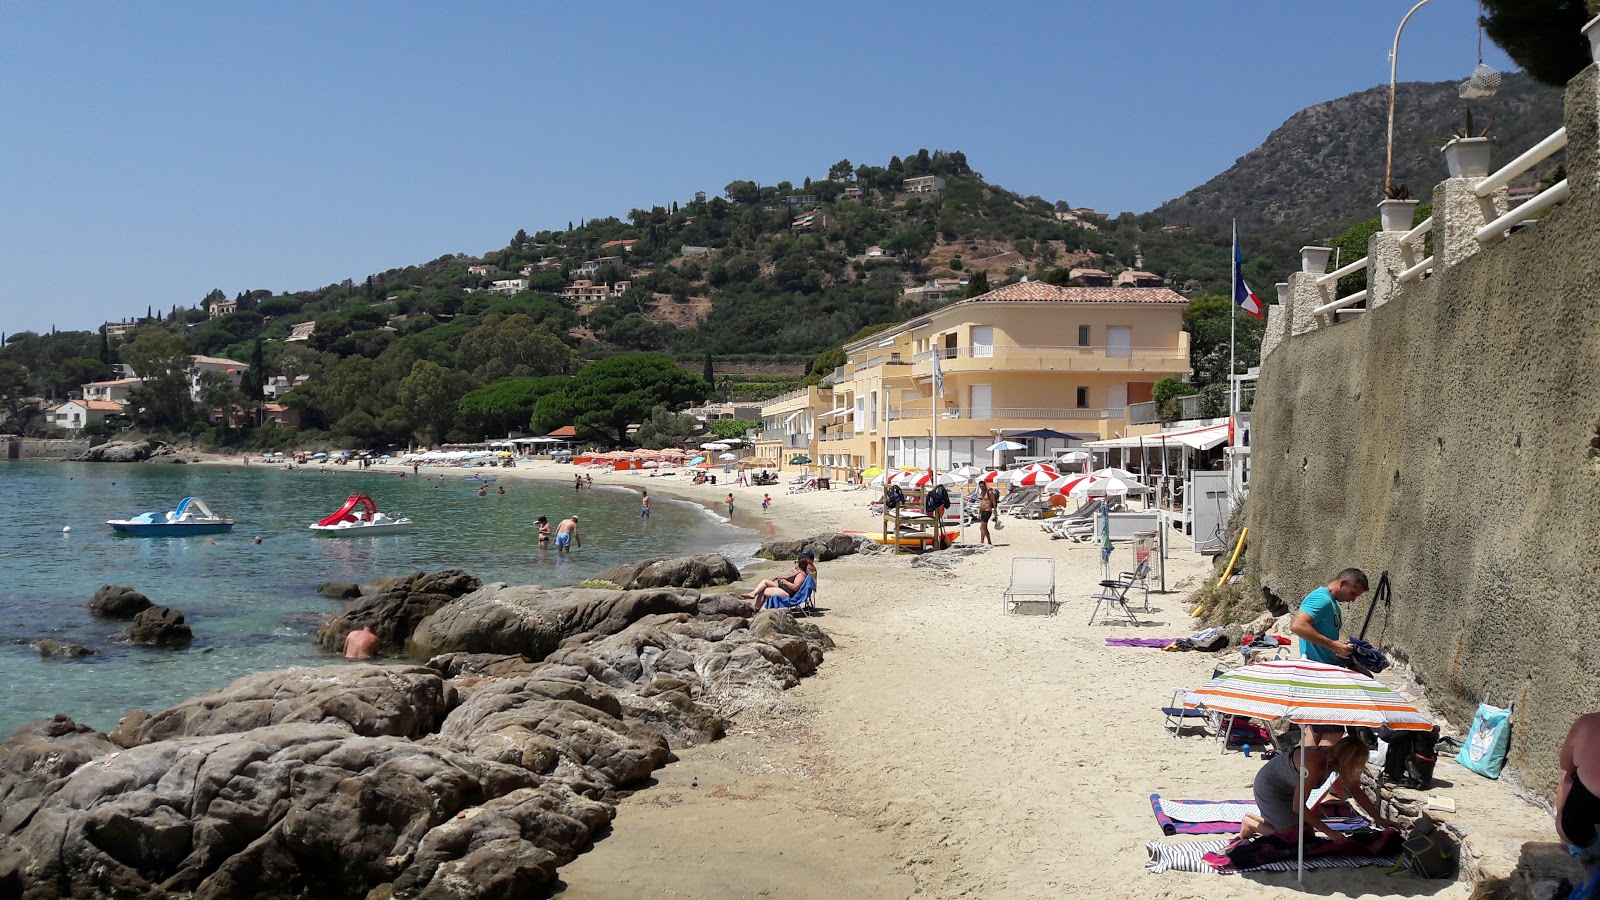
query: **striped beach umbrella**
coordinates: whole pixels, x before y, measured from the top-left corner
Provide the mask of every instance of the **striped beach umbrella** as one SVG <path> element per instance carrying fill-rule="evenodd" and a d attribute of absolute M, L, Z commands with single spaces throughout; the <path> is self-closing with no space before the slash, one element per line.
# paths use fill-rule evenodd
<path fill-rule="evenodd" d="M 1184 705 L 1189 708 L 1203 708 L 1227 715 L 1271 720 L 1284 719 L 1302 725 L 1375 728 L 1386 726 L 1395 730 L 1429 731 L 1433 724 L 1416 706 L 1373 678 L 1342 667 L 1301 659 L 1256 663 L 1226 672 L 1185 696 Z"/>
<path fill-rule="evenodd" d="M 1059 477 L 1060 473 L 1053 467 L 1046 464 L 1031 464 L 1010 473 L 1009 482 L 1013 487 L 1028 486 L 1042 486 Z"/>

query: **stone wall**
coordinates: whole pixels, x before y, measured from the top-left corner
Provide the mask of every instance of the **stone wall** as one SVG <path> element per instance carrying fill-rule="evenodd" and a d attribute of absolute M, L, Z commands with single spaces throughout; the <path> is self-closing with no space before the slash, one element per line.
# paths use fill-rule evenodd
<path fill-rule="evenodd" d="M 55 440 L 24 438 L 6 438 L 4 442 L 4 459 L 37 460 L 49 459 L 60 460 L 69 459 L 88 450 L 91 446 L 91 440 Z"/>
<path fill-rule="evenodd" d="M 1267 588 L 1292 604 L 1346 565 L 1391 573 L 1393 608 L 1376 610 L 1368 638 L 1410 664 L 1433 704 L 1464 729 L 1480 699 L 1517 704 L 1510 765 L 1526 784 L 1548 798 L 1556 793 L 1559 745 L 1576 716 L 1600 708 L 1600 291 L 1600 65 L 1594 65 L 1568 86 L 1566 162 L 1573 196 L 1530 227 L 1465 256 L 1442 257 L 1433 277 L 1406 285 L 1382 304 L 1346 321 L 1286 332 L 1263 364 L 1253 414 L 1249 561 Z M 1346 612 L 1346 631 L 1355 634 L 1369 608 L 1370 594 Z"/>

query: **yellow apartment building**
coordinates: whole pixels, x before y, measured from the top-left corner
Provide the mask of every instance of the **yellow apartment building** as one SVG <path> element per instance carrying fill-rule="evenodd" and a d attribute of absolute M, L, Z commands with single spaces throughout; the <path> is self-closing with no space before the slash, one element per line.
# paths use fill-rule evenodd
<path fill-rule="evenodd" d="M 1162 376 L 1184 377 L 1189 370 L 1189 336 L 1181 327 L 1187 299 L 1164 287 L 1064 287 L 1025 281 L 947 306 L 846 346 L 847 361 L 823 382 L 833 391 L 825 410 L 814 415 L 814 452 L 808 453 L 827 475 L 840 479 L 871 465 L 927 467 L 937 411 L 937 466 L 942 469 L 969 463 L 982 467 L 997 461 L 985 448 L 1010 435 L 1046 428 L 1089 441 L 1119 436 L 1128 426 L 1128 405 L 1150 400 L 1153 383 Z M 942 397 L 935 397 L 935 361 L 943 378 Z"/>
<path fill-rule="evenodd" d="M 755 456 L 777 460 L 783 468 L 791 468 L 788 461 L 798 455 L 805 455 L 816 461 L 816 422 L 819 415 L 831 408 L 833 393 L 831 387 L 810 386 L 774 398 L 763 405 L 761 411 L 762 427 L 755 442 Z"/>

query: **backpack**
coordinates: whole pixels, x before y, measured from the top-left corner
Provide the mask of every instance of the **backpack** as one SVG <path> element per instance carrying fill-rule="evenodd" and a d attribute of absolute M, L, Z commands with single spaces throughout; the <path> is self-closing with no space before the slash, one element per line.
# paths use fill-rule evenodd
<path fill-rule="evenodd" d="M 1433 774 L 1437 759 L 1438 726 L 1428 732 L 1381 730 L 1378 736 L 1388 745 L 1383 765 L 1383 776 L 1389 783 L 1418 790 L 1429 790 L 1433 785 Z"/>
<path fill-rule="evenodd" d="M 948 508 L 950 504 L 949 493 L 943 485 L 937 485 L 928 492 L 924 501 L 925 511 L 931 514 L 939 508 Z"/>
<path fill-rule="evenodd" d="M 885 500 L 885 508 L 890 510 L 900 508 L 905 502 L 905 497 L 901 488 L 896 485 L 891 485 L 888 489 Z"/>

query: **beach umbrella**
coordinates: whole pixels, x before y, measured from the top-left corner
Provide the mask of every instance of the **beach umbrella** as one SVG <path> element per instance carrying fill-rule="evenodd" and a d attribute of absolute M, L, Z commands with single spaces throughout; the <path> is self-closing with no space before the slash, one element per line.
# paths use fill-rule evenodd
<path fill-rule="evenodd" d="M 280 451 L 279 452 L 275 452 L 271 454 L 274 457 L 283 457 L 286 455 Z"/>
<path fill-rule="evenodd" d="M 1109 496 L 1123 497 L 1130 493 L 1142 493 L 1147 489 L 1137 481 L 1130 481 L 1119 477 L 1091 475 L 1076 482 L 1064 495 L 1070 498 L 1081 499 L 1090 497 Z"/>
<path fill-rule="evenodd" d="M 724 451 L 730 448 L 729 444 L 721 442 L 702 443 L 699 449 L 706 450 L 711 450 Z"/>
<path fill-rule="evenodd" d="M 657 468 L 662 464 L 657 461 L 652 460 L 650 461 L 646 461 L 642 463 L 642 467 L 647 468 Z"/>
<path fill-rule="evenodd" d="M 317 452 L 312 455 L 313 458 L 325 458 L 329 455 L 324 452 Z"/>
<path fill-rule="evenodd" d="M 882 487 L 891 476 L 880 469 L 866 484 L 870 487 Z"/>
<path fill-rule="evenodd" d="M 859 473 L 861 477 L 871 479 L 885 471 L 882 467 L 873 466 L 863 470 Z"/>
<path fill-rule="evenodd" d="M 388 459 L 392 458 L 390 454 L 383 454 L 380 458 L 384 459 Z"/>
<path fill-rule="evenodd" d="M 1058 454 L 1057 460 L 1063 463 L 1075 463 L 1088 461 L 1091 457 L 1090 452 L 1079 450 L 1073 450 Z"/>
<path fill-rule="evenodd" d="M 965 481 L 970 481 L 984 474 L 983 470 L 978 469 L 970 464 L 964 464 L 952 470 L 950 474 Z"/>
<path fill-rule="evenodd" d="M 1002 479 L 1004 473 L 998 470 L 990 470 L 977 477 L 976 481 L 980 483 L 989 484 L 993 484 Z"/>
<path fill-rule="evenodd" d="M 719 455 L 718 459 L 726 461 L 737 460 L 737 455 L 726 452 Z"/>
<path fill-rule="evenodd" d="M 806 465 L 812 462 L 811 458 L 808 456 L 803 454 L 799 454 L 789 459 L 789 464 L 794 465 Z"/>
<path fill-rule="evenodd" d="M 690 465 L 698 465 L 705 462 L 707 458 L 703 455 L 699 455 L 690 460 Z"/>
<path fill-rule="evenodd" d="M 1132 482 L 1138 482 L 1141 477 L 1137 474 L 1122 468 L 1112 467 L 1103 468 L 1094 470 L 1088 474 L 1103 477 L 1113 477 Z"/>
<path fill-rule="evenodd" d="M 694 464 L 694 468 L 708 469 L 712 467 L 712 463 L 709 461 L 707 461 L 702 458 L 701 462 Z"/>
<path fill-rule="evenodd" d="M 931 486 L 935 483 L 947 486 L 963 483 L 962 481 L 949 473 L 939 473 L 935 476 L 925 471 L 906 471 L 890 477 L 890 482 L 901 487 L 909 487 L 918 488 Z"/>
<path fill-rule="evenodd" d="M 985 448 L 985 452 L 1004 451 L 1013 451 L 1026 449 L 1026 445 L 1018 442 L 1007 440 L 1001 440 Z"/>
<path fill-rule="evenodd" d="M 270 452 L 264 452 L 259 455 L 264 458 L 270 458 L 274 455 Z"/>
<path fill-rule="evenodd" d="M 1414 704 L 1373 678 L 1342 667 L 1301 659 L 1256 663 L 1225 672 L 1184 697 L 1185 708 L 1202 708 L 1229 716 L 1275 720 L 1284 719 L 1303 726 L 1390 728 L 1399 731 L 1429 731 L 1433 724 Z M 1299 849 L 1300 871 L 1303 878 L 1304 804 L 1299 802 Z M 1299 796 L 1306 800 L 1305 782 L 1306 770 L 1301 766 Z"/>
<path fill-rule="evenodd" d="M 1093 477 L 1082 473 L 1063 474 L 1045 485 L 1045 490 L 1050 493 L 1059 494 L 1065 496 L 1069 494 L 1070 490 L 1080 482 Z"/>
<path fill-rule="evenodd" d="M 1037 462 L 1013 471 L 1009 474 L 1008 481 L 1013 487 L 1028 486 L 1044 486 L 1061 475 L 1054 467 Z"/>

